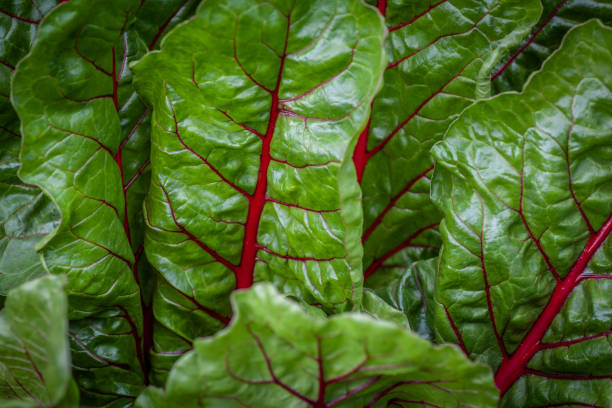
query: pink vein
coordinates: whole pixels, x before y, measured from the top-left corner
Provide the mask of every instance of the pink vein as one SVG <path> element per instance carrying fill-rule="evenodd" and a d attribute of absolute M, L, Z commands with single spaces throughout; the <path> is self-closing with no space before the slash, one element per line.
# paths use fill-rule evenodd
<path fill-rule="evenodd" d="M 606 240 L 612 230 L 612 214 L 599 230 L 599 231 L 588 240 L 583 251 L 566 277 L 556 284 L 548 303 L 530 330 L 523 339 L 520 345 L 512 355 L 504 358 L 495 375 L 495 382 L 502 395 L 510 388 L 518 378 L 527 372 L 526 365 L 532 357 L 541 347 L 541 340 L 551 324 L 560 311 L 572 291 L 581 281 L 580 277 L 593 256 Z"/>
<path fill-rule="evenodd" d="M 257 136 L 262 140 L 265 136 L 256 130 L 242 123 L 238 122 L 232 118 L 229 114 L 224 111 L 220 109 L 216 108 L 216 109 L 231 121 L 244 129 Z"/>
<path fill-rule="evenodd" d="M 0 9 L 0 13 L 2 13 L 14 19 L 30 24 L 36 25 L 40 24 L 40 21 L 36 20 L 33 20 L 15 15 L 4 10 Z"/>
<path fill-rule="evenodd" d="M 168 203 L 172 219 L 177 227 L 179 228 L 182 233 L 208 253 L 216 260 L 231 270 L 235 272 L 237 269 L 237 267 L 221 256 L 215 251 L 202 242 L 195 236 L 191 233 L 177 220 L 176 215 L 169 196 L 164 186 L 160 184 L 160 187 L 165 196 L 166 200 Z"/>
<path fill-rule="evenodd" d="M 196 307 L 198 309 L 207 314 L 211 317 L 217 320 L 225 325 L 229 324 L 230 319 L 209 308 L 204 306 L 197 301 L 194 296 L 190 296 L 175 287 L 168 280 L 164 275 L 158 272 L 158 273 L 163 280 L 171 287 L 181 295 L 193 303 Z"/>
<path fill-rule="evenodd" d="M 377 6 L 378 9 L 383 16 L 386 16 L 387 0 L 379 0 Z"/>
<path fill-rule="evenodd" d="M 574 128 L 575 124 L 574 120 L 572 118 L 571 124 L 568 130 L 566 137 L 566 144 L 565 149 L 561 149 L 564 151 L 567 165 L 568 178 L 569 188 L 573 199 L 583 219 L 584 220 L 591 235 L 593 235 L 595 232 L 588 218 L 576 196 L 573 187 L 570 159 L 569 153 L 570 147 L 570 142 L 571 134 Z M 573 108 L 576 96 L 577 88 L 574 90 L 574 94 L 572 98 L 572 106 Z"/>
<path fill-rule="evenodd" d="M 386 144 L 422 110 L 433 98 L 442 93 L 445 88 L 453 81 L 459 77 L 463 72 L 476 58 L 474 58 L 465 65 L 454 75 L 437 90 L 432 94 L 415 109 L 407 118 L 394 128 L 392 132 L 387 136 L 373 149 L 367 152 L 367 160 L 379 151 L 383 149 Z"/>
<path fill-rule="evenodd" d="M 435 223 L 420 229 L 413 234 L 405 241 L 392 250 L 388 252 L 374 261 L 372 263 L 367 269 L 364 273 L 364 279 L 366 279 L 370 276 L 388 259 L 397 253 L 406 248 L 411 247 L 416 247 L 433 248 L 429 246 L 412 245 L 412 241 L 413 241 L 424 232 L 436 228 L 440 223 Z"/>
<path fill-rule="evenodd" d="M 466 348 L 461 334 L 446 306 L 446 305 L 442 304 L 451 327 L 455 334 L 459 343 L 459 345 L 464 354 L 468 357 L 469 357 L 469 355 Z"/>
<path fill-rule="evenodd" d="M 522 156 L 520 176 L 520 189 L 519 206 L 518 213 L 527 231 L 530 238 L 534 243 L 541 254 L 547 265 L 549 270 L 558 282 L 560 278 L 555 268 L 549 258 L 547 254 L 542 247 L 539 239 L 535 237 L 531 230 L 524 214 L 523 206 L 524 192 L 524 175 L 525 153 L 525 148 L 526 138 L 524 135 L 522 146 Z"/>
<path fill-rule="evenodd" d="M 568 0 L 564 0 L 557 5 L 553 12 L 536 30 L 530 37 L 504 65 L 491 77 L 491 81 L 493 81 L 503 73 L 514 61 L 530 44 L 534 41 L 536 37 L 550 22 L 558 13 L 563 6 L 568 2 Z"/>
<path fill-rule="evenodd" d="M 311 261 L 316 262 L 329 262 L 335 260 L 342 259 L 344 258 L 338 257 L 334 257 L 325 259 L 312 257 L 299 257 L 281 254 L 273 251 L 263 246 L 257 244 L 256 248 L 273 255 L 279 258 L 301 262 Z"/>
<path fill-rule="evenodd" d="M 395 205 L 400 198 L 405 194 L 420 180 L 433 170 L 434 166 L 432 165 L 422 173 L 413 179 L 393 198 L 365 232 L 362 237 L 362 242 L 366 241 L 370 235 L 382 221 L 386 215 Z"/>
<path fill-rule="evenodd" d="M 264 358 L 268 371 L 274 382 L 276 384 L 301 400 L 313 406 L 317 403 L 316 402 L 306 397 L 298 392 L 294 389 L 280 381 L 276 375 L 272 367 L 271 361 L 262 343 L 260 338 L 254 333 L 249 326 L 247 329 L 256 342 L 258 347 Z"/>
<path fill-rule="evenodd" d="M 156 44 L 159 40 L 161 36 L 168 26 L 172 19 L 176 17 L 176 15 L 181 11 L 190 0 L 187 0 L 178 8 L 176 10 L 163 24 L 159 29 L 149 46 L 148 48 L 150 51 L 153 50 Z"/>
<path fill-rule="evenodd" d="M 457 36 L 465 34 L 471 31 L 477 27 L 479 23 L 491 13 L 497 6 L 497 5 L 490 9 L 484 14 L 468 29 L 462 32 L 452 33 L 442 35 L 438 37 L 433 41 L 421 48 L 416 50 L 411 53 L 388 65 L 386 69 L 394 68 L 406 60 L 423 51 L 429 47 L 435 44 L 439 41 L 445 38 Z"/>
<path fill-rule="evenodd" d="M 563 341 L 560 341 L 552 343 L 542 343 L 538 346 L 540 350 L 553 348 L 560 347 L 568 347 L 572 345 L 591 340 L 599 338 L 606 337 L 612 334 L 612 329 L 607 331 L 599 334 L 587 336 L 581 338 Z"/>
<path fill-rule="evenodd" d="M 254 84 L 268 93 L 273 94 L 274 92 L 256 80 L 245 68 L 238 57 L 237 52 L 237 45 L 236 41 L 237 37 L 237 32 L 235 31 L 233 37 L 233 57 L 239 67 L 242 71 Z M 236 18 L 235 29 L 237 31 L 238 23 L 238 15 Z M 284 62 L 284 58 L 286 55 L 284 53 L 281 63 Z M 286 44 L 285 42 L 285 51 L 286 53 Z M 280 78 L 280 73 L 279 76 Z"/>
<path fill-rule="evenodd" d="M 130 180 L 124 187 L 124 191 L 127 191 L 130 187 L 142 174 L 146 168 L 150 163 L 150 159 L 147 159 L 145 163 L 139 168 L 135 174 Z"/>
<path fill-rule="evenodd" d="M 439 6 L 449 1 L 450 0 L 441 0 L 439 2 L 429 6 L 427 9 L 422 12 L 418 14 L 408 21 L 400 24 L 396 26 L 389 28 L 389 32 L 393 32 L 394 31 L 402 28 L 413 23 Z"/>
<path fill-rule="evenodd" d="M 485 259 L 484 248 L 484 236 L 485 214 L 484 204 L 481 197 L 481 228 L 479 237 L 480 245 L 480 253 L 479 255 L 485 288 L 486 297 L 488 310 L 489 312 L 493 330 L 501 353 L 505 359 L 507 356 L 507 350 L 498 330 L 491 297 L 490 289 L 490 285 L 488 281 L 488 276 Z"/>
<path fill-rule="evenodd" d="M 184 147 L 187 150 L 197 157 L 223 181 L 241 194 L 246 197 L 250 197 L 251 195 L 235 184 L 222 175 L 222 173 L 211 164 L 202 156 L 186 144 L 180 135 L 178 123 L 175 111 L 170 102 L 169 105 L 171 110 L 174 122 L 175 129 L 173 133 L 175 134 L 180 142 Z"/>

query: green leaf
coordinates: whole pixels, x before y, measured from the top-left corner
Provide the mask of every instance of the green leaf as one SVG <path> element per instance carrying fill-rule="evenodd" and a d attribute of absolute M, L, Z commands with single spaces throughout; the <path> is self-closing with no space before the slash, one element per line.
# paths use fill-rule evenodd
<path fill-rule="evenodd" d="M 233 289 L 249 287 L 253 281 L 271 281 L 287 293 L 332 312 L 359 307 L 362 283 L 360 234 L 361 226 L 360 193 L 351 159 L 352 149 L 369 113 L 370 102 L 380 83 L 383 66 L 383 23 L 375 11 L 357 0 L 227 1 L 205 1 L 194 19 L 166 36 L 160 53 L 152 53 L 132 68 L 136 71 L 135 86 L 154 108 L 151 157 L 153 170 L 150 193 L 145 203 L 148 230 L 146 241 L 147 257 L 161 274 L 154 298 L 155 330 L 155 352 L 168 356 L 186 351 L 195 337 L 210 334 L 225 326 L 230 316 L 229 294 Z"/>
<path fill-rule="evenodd" d="M 150 267 L 143 258 L 144 219 L 142 215 L 142 203 L 148 184 L 150 114 L 133 89 L 129 63 L 158 46 L 162 34 L 193 11 L 195 1 L 171 0 L 151 0 L 145 3 L 137 0 L 74 0 L 55 9 L 41 24 L 37 41 L 30 54 L 19 65 L 13 81 L 13 102 L 23 123 L 24 138 L 20 176 L 28 183 L 40 186 L 54 201 L 62 215 L 62 223 L 55 232 L 44 240 L 42 252 L 47 267 L 53 273 L 67 273 L 70 309 L 70 332 L 76 376 L 86 405 L 113 404 L 117 406 L 131 403 L 147 381 L 147 356 L 151 334 L 150 319 L 143 315 L 143 307 L 148 307 L 153 279 Z M 142 292 L 136 282 L 143 282 Z"/>
<path fill-rule="evenodd" d="M 374 101 L 369 125 L 362 134 L 354 154 L 354 159 L 363 192 L 364 228 L 362 239 L 364 243 L 364 268 L 366 279 L 382 267 L 395 266 L 407 268 L 415 261 L 437 256 L 441 241 L 437 229 L 441 216 L 429 198 L 430 182 L 433 164 L 429 151 L 432 145 L 441 139 L 450 124 L 462 110 L 473 103 L 478 96 L 486 95 L 489 86 L 488 73 L 510 45 L 517 44 L 537 21 L 541 8 L 538 0 L 495 0 L 477 1 L 455 0 L 431 1 L 419 0 L 378 1 L 378 6 L 385 15 L 389 34 L 385 45 L 388 58 L 384 78 L 384 85 Z"/>
<path fill-rule="evenodd" d="M 608 0 L 542 0 L 543 10 L 540 20 L 530 35 L 510 57 L 497 67 L 491 77 L 495 91 L 500 92 L 512 90 L 521 91 L 529 76 L 535 71 L 539 70 L 543 62 L 559 47 L 564 36 L 569 29 L 592 18 L 598 18 L 608 25 L 612 25 L 612 6 Z"/>
<path fill-rule="evenodd" d="M 0 4 L 0 126 L 0 139 L 3 149 L 7 146 L 7 142 L 13 139 L 19 140 L 19 121 L 10 103 L 10 79 L 16 65 L 28 52 L 35 38 L 38 26 L 43 18 L 58 2 L 57 0 L 34 0 L 30 1 L 6 0 Z M 2 173 L 6 170 L 3 158 L 2 163 Z"/>
<path fill-rule="evenodd" d="M 426 260 L 414 262 L 410 267 L 406 268 L 402 266 L 386 267 L 383 273 L 374 274 L 368 281 L 368 291 L 371 291 L 386 302 L 394 309 L 402 312 L 407 318 L 411 329 L 432 342 L 434 338 L 431 328 L 431 314 L 428 305 L 432 302 L 438 259 L 432 258 Z"/>
<path fill-rule="evenodd" d="M 181 358 L 173 368 L 163 391 L 149 388 L 136 402 L 139 407 L 255 407 L 343 407 L 406 406 L 415 403 L 430 406 L 456 407 L 465 406 L 494 407 L 498 397 L 489 368 L 472 363 L 454 345 L 434 346 L 411 332 L 395 325 L 362 314 L 348 313 L 320 319 L 309 314 L 298 305 L 281 296 L 270 283 L 256 285 L 248 291 L 238 291 L 233 294 L 234 319 L 228 328 L 209 338 L 195 340 L 193 350 Z"/>
<path fill-rule="evenodd" d="M 610 346 L 612 246 L 609 237 L 612 223 L 612 30 L 597 21 L 592 21 L 569 31 L 561 47 L 529 81 L 522 94 L 509 93 L 481 102 L 466 110 L 450 129 L 444 141 L 433 148 L 437 167 L 431 194 L 445 216 L 441 229 L 444 242 L 434 295 L 436 334 L 441 340 L 459 342 L 473 359 L 489 363 L 496 371 L 496 383 L 504 395 L 504 407 L 612 405 L 612 350 Z"/>
<path fill-rule="evenodd" d="M 392 322 L 398 325 L 398 326 L 410 329 L 410 324 L 405 314 L 400 310 L 390 305 L 386 300 L 379 296 L 372 290 L 365 288 L 363 293 L 363 297 L 361 307 L 361 312 L 365 313 L 376 319 Z"/>
<path fill-rule="evenodd" d="M 26 283 L 10 291 L 4 308 L 0 313 L 0 404 L 4 407 L 52 407 L 61 405 L 70 389 L 71 373 L 68 339 L 67 301 L 63 286 L 65 281 L 62 277 L 46 276 Z"/>
<path fill-rule="evenodd" d="M 0 7 L 0 30 L 3 34 L 0 40 L 0 218 L 0 297 L 4 298 L 9 290 L 44 273 L 40 258 L 34 249 L 37 243 L 56 228 L 59 216 L 50 200 L 35 186 L 25 184 L 16 176 L 19 165 L 19 150 L 21 139 L 19 133 L 19 120 L 10 103 L 10 77 L 19 60 L 27 54 L 35 37 L 40 20 L 58 1 L 50 1 L 39 0 L 24 2 L 20 1 L 4 2 Z"/>

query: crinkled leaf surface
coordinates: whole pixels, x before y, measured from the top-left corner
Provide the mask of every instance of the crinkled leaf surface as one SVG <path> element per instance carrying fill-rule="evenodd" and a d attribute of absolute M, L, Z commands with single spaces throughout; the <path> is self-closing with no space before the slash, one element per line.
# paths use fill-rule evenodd
<path fill-rule="evenodd" d="M 369 315 L 374 318 L 394 323 L 405 328 L 410 329 L 410 324 L 405 314 L 398 308 L 393 306 L 386 300 L 382 297 L 377 295 L 374 291 L 364 288 L 361 306 L 361 312 Z"/>
<path fill-rule="evenodd" d="M 196 340 L 192 351 L 181 358 L 172 369 L 164 391 L 149 388 L 136 404 L 142 407 L 291 407 L 359 407 L 392 406 L 495 407 L 497 392 L 493 384 L 490 369 L 471 362 L 454 345 L 434 346 L 413 333 L 390 323 L 379 321 L 362 314 L 346 313 L 327 318 L 318 318 L 310 315 L 298 305 L 281 296 L 273 286 L 267 283 L 256 285 L 248 291 L 238 291 L 233 294 L 234 319 L 228 328 L 213 337 Z"/>
<path fill-rule="evenodd" d="M 4 297 L 10 289 L 44 273 L 40 258 L 35 249 L 36 244 L 46 235 L 53 231 L 59 218 L 51 201 L 35 186 L 23 184 L 17 176 L 19 164 L 19 150 L 21 139 L 19 133 L 19 121 L 10 103 L 10 77 L 18 61 L 27 54 L 35 37 L 36 32 L 42 18 L 58 1 L 47 1 L 4 1 L 0 6 L 0 168 L 0 297 Z"/>
<path fill-rule="evenodd" d="M 544 60 L 550 56 L 559 46 L 566 32 L 571 28 L 592 18 L 600 18 L 605 25 L 612 25 L 612 3 L 608 0 L 542 0 L 543 10 L 540 20 L 530 35 L 510 57 L 494 71 L 492 78 L 494 90 L 500 92 L 511 90 L 520 91 L 531 74 L 540 68 Z"/>
<path fill-rule="evenodd" d="M 0 313 L 0 406 L 20 406 L 53 407 L 58 405 L 66 396 L 71 378 L 70 357 L 68 339 L 67 300 L 64 291 L 64 278 L 55 276 L 46 276 L 26 283 L 10 291 L 4 308 Z"/>
<path fill-rule="evenodd" d="M 155 351 L 162 355 L 175 355 L 189 349 L 193 338 L 214 332 L 226 324 L 230 313 L 229 294 L 234 288 L 249 287 L 253 281 L 268 280 L 284 291 L 330 310 L 350 309 L 360 303 L 362 279 L 360 234 L 361 226 L 360 193 L 351 159 L 352 149 L 368 115 L 371 100 L 381 81 L 384 27 L 376 11 L 357 0 L 283 1 L 205 1 L 194 19 L 166 36 L 160 53 L 152 53 L 136 66 L 136 89 L 153 105 L 152 157 L 152 181 L 145 208 L 148 229 L 146 249 L 149 260 L 161 274 L 154 298 L 155 332 Z"/>
<path fill-rule="evenodd" d="M 390 266 L 383 269 L 384 273 L 374 274 L 368 281 L 368 291 L 371 291 L 387 303 L 394 309 L 402 312 L 408 319 L 411 329 L 432 342 L 434 338 L 431 328 L 431 319 L 428 304 L 432 302 L 438 258 L 431 258 L 415 262 L 408 268 L 401 266 Z"/>
<path fill-rule="evenodd" d="M 10 135 L 19 140 L 19 121 L 10 103 L 10 77 L 20 59 L 27 54 L 35 38 L 37 29 L 43 17 L 57 4 L 59 0 L 34 0 L 30 1 L 10 0 L 5 0 L 0 3 L 0 135 L 3 149 L 11 138 L 4 138 Z"/>
<path fill-rule="evenodd" d="M 509 46 L 517 44 L 539 17 L 541 7 L 538 0 L 495 0 L 477 1 L 453 0 L 431 1 L 398 0 L 378 2 L 379 9 L 386 17 L 389 35 L 386 41 L 387 65 L 384 75 L 384 85 L 374 101 L 369 125 L 362 134 L 356 148 L 354 158 L 363 193 L 364 225 L 364 266 L 366 279 L 382 266 L 400 265 L 407 269 L 414 261 L 436 256 L 440 245 L 437 229 L 441 216 L 429 199 L 430 180 L 433 162 L 429 152 L 432 145 L 441 138 L 451 122 L 480 95 L 486 94 L 489 85 L 488 74 L 495 63 Z"/>
<path fill-rule="evenodd" d="M 149 136 L 149 113 L 132 88 L 129 62 L 157 46 L 164 31 L 187 16 L 194 8 L 194 1 L 160 0 L 138 1 L 94 1 L 74 0 L 55 9 L 41 24 L 37 42 L 29 56 L 19 65 L 13 81 L 13 102 L 23 123 L 24 138 L 20 176 L 27 182 L 41 186 L 55 201 L 62 216 L 62 223 L 54 234 L 46 240 L 43 252 L 46 266 L 53 273 L 66 273 L 68 277 L 67 289 L 70 296 L 70 330 L 74 366 L 85 405 L 128 406 L 139 393 L 146 381 L 148 340 L 151 329 L 140 305 L 147 303 L 137 284 L 140 275 L 146 274 L 147 264 L 141 260 L 143 232 L 142 202 L 148 181 L 144 174 L 148 165 Z"/>
<path fill-rule="evenodd" d="M 445 215 L 441 230 L 444 244 L 434 297 L 436 335 L 443 340 L 458 342 L 472 358 L 489 363 L 496 371 L 496 383 L 504 395 L 504 407 L 561 406 L 612 406 L 612 349 L 610 345 L 612 310 L 612 245 L 609 237 L 612 223 L 612 29 L 592 21 L 569 32 L 561 49 L 545 63 L 542 71 L 533 76 L 522 94 L 509 93 L 478 103 L 464 112 L 451 128 L 444 141 L 433 149 L 437 165 L 431 194 Z"/>

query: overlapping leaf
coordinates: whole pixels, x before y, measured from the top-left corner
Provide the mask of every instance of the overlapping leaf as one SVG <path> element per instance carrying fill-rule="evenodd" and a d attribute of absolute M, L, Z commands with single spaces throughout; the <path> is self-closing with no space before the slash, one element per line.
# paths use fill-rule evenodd
<path fill-rule="evenodd" d="M 504 407 L 585 406 L 607 407 L 612 405 L 612 349 L 610 345 L 612 314 L 611 294 L 612 248 L 609 236 L 612 229 L 612 89 L 612 30 L 595 20 L 569 31 L 561 48 L 528 83 L 523 94 L 504 94 L 470 107 L 452 127 L 442 143 L 433 148 L 437 167 L 431 194 L 446 216 L 441 228 L 444 243 L 434 296 L 436 334 L 443 340 L 458 342 L 472 358 L 489 363 L 496 371 L 496 383 L 504 395 Z"/>
<path fill-rule="evenodd" d="M 435 281 L 435 274 L 438 262 L 438 258 L 431 258 L 415 262 L 409 267 L 398 266 L 384 267 L 384 273 L 374 274 L 368 281 L 368 290 L 372 291 L 396 310 L 402 312 L 408 319 L 411 329 L 432 342 L 434 338 L 431 328 L 431 312 L 427 307 L 432 300 Z"/>
<path fill-rule="evenodd" d="M 141 258 L 143 233 L 142 201 L 148 181 L 143 175 L 148 165 L 148 112 L 132 88 L 129 61 L 156 47 L 164 31 L 189 14 L 194 5 L 193 1 L 162 0 L 136 1 L 76 1 L 59 7 L 48 16 L 40 27 L 39 37 L 30 55 L 18 66 L 13 85 L 13 101 L 23 123 L 24 141 L 20 176 L 27 182 L 41 186 L 55 201 L 62 215 L 62 223 L 43 249 L 45 262 L 51 273 L 67 273 L 70 298 L 70 331 L 75 369 L 85 405 L 103 404 L 121 406 L 132 402 L 147 380 L 147 340 L 150 327 L 145 327 L 143 340 L 143 324 L 148 321 L 142 310 L 145 299 L 137 284 L 139 274 L 147 273 Z"/>
<path fill-rule="evenodd" d="M 486 95 L 489 84 L 488 73 L 509 46 L 517 44 L 539 17 L 540 1 L 494 0 L 481 1 L 461 0 L 421 1 L 403 0 L 389 2 L 378 1 L 379 9 L 386 17 L 389 34 L 386 44 L 388 58 L 383 88 L 374 101 L 369 126 L 361 135 L 354 158 L 363 193 L 364 223 L 364 265 L 366 278 L 383 266 L 400 266 L 407 269 L 414 261 L 436 256 L 440 243 L 437 228 L 441 216 L 429 199 L 429 187 L 433 164 L 429 151 L 432 145 L 441 138 L 451 122 L 480 95 Z"/>
<path fill-rule="evenodd" d="M 473 364 L 455 347 L 448 345 L 436 347 L 409 331 L 389 323 L 375 320 L 362 314 L 346 313 L 327 318 L 312 316 L 296 304 L 284 298 L 268 283 L 255 285 L 251 290 L 233 293 L 234 319 L 227 329 L 210 338 L 196 340 L 193 350 L 179 360 L 170 373 L 165 390 L 149 389 L 139 399 L 137 405 L 145 408 L 227 407 L 378 407 L 387 406 L 494 407 L 498 398 L 489 367 Z"/>
<path fill-rule="evenodd" d="M 146 254 L 161 274 L 154 298 L 155 330 L 155 349 L 159 356 L 176 356 L 190 348 L 193 338 L 214 332 L 226 324 L 230 315 L 229 294 L 234 288 L 248 288 L 253 281 L 266 280 L 312 304 L 319 304 L 328 311 L 354 308 L 360 301 L 362 276 L 360 234 L 361 224 L 360 195 L 351 158 L 352 149 L 369 113 L 370 102 L 379 85 L 383 62 L 383 23 L 375 11 L 357 0 L 261 1 L 204 1 L 195 19 L 166 36 L 161 53 L 152 53 L 136 66 L 136 88 L 154 106 L 151 188 L 145 205 L 148 228 Z"/>
<path fill-rule="evenodd" d="M 511 56 L 496 68 L 492 76 L 494 91 L 501 92 L 510 90 L 521 91 L 529 76 L 540 68 L 543 62 L 547 58 L 558 48 L 565 33 L 572 27 L 593 18 L 600 18 L 605 25 L 612 25 L 612 3 L 607 0 L 542 0 L 543 10 L 540 20 L 530 35 Z"/>
<path fill-rule="evenodd" d="M 15 1 L 2 3 L 0 7 L 0 81 L 0 296 L 4 297 L 11 288 L 44 273 L 39 256 L 35 250 L 36 244 L 47 234 L 53 231 L 59 218 L 51 201 L 36 187 L 23 184 L 17 176 L 19 148 L 21 139 L 19 133 L 19 121 L 10 103 L 10 77 L 18 61 L 27 54 L 35 37 L 36 32 L 42 18 L 58 1 L 38 0 L 26 2 Z"/>
<path fill-rule="evenodd" d="M 71 369 L 68 340 L 67 301 L 63 286 L 64 278 L 51 276 L 46 276 L 26 283 L 10 291 L 4 308 L 0 313 L 0 404 L 4 407 L 38 407 L 73 406 L 74 396 L 70 392 Z"/>

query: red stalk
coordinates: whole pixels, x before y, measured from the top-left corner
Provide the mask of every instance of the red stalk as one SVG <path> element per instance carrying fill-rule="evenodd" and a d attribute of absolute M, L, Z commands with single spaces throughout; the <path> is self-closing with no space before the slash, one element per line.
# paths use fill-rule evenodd
<path fill-rule="evenodd" d="M 520 376 L 526 373 L 526 365 L 536 352 L 543 348 L 541 341 L 550 325 L 561 309 L 572 291 L 581 281 L 581 275 L 586 268 L 589 262 L 608 236 L 612 230 L 612 214 L 598 232 L 591 236 L 580 256 L 566 277 L 557 284 L 547 305 L 533 326 L 514 353 L 503 360 L 495 375 L 495 382 L 502 396 Z"/>

